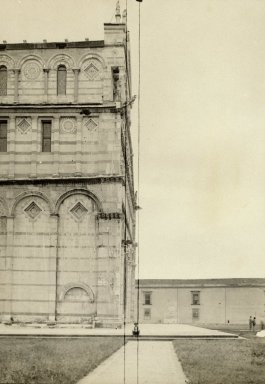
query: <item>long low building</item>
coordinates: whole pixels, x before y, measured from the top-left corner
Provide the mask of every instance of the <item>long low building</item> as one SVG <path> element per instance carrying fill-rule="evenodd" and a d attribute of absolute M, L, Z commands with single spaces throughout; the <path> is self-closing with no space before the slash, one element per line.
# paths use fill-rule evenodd
<path fill-rule="evenodd" d="M 265 279 L 261 278 L 233 278 L 231 279 L 189 279 L 185 280 L 165 279 L 141 279 L 136 282 L 136 297 L 139 286 L 139 321 L 142 323 L 180 323 L 215 324 L 247 324 L 250 316 L 256 317 L 258 323 L 265 320 Z"/>

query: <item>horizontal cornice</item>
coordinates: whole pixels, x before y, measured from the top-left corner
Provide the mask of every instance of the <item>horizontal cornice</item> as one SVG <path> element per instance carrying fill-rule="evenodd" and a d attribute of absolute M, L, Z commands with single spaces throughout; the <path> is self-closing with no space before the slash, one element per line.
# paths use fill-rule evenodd
<path fill-rule="evenodd" d="M 70 102 L 68 103 L 40 103 L 36 104 L 24 103 L 0 103 L 0 112 L 7 111 L 15 113 L 20 110 L 34 111 L 36 112 L 41 111 L 56 112 L 60 112 L 60 110 L 64 111 L 66 109 L 70 110 L 73 112 L 79 113 L 88 116 L 92 113 L 99 112 L 120 112 L 120 106 L 113 102 L 101 104 L 103 103 L 79 103 L 74 104 Z"/>
<path fill-rule="evenodd" d="M 97 176 L 85 176 L 67 177 L 61 176 L 63 177 L 53 177 L 47 178 L 49 177 L 43 178 L 39 177 L 37 178 L 20 178 L 4 179 L 0 179 L 0 185 L 25 184 L 54 184 L 83 183 L 92 184 L 115 183 L 120 183 L 124 186 L 124 177 L 120 175 L 101 175 Z"/>
<path fill-rule="evenodd" d="M 42 49 L 53 49 L 76 48 L 95 48 L 100 47 L 100 48 L 104 47 L 104 40 L 100 40 L 94 41 L 86 40 L 84 41 L 80 41 L 72 42 L 68 41 L 58 42 L 50 42 L 28 43 L 6 43 L 0 44 L 0 49 L 1 51 L 10 50 L 19 50 Z"/>

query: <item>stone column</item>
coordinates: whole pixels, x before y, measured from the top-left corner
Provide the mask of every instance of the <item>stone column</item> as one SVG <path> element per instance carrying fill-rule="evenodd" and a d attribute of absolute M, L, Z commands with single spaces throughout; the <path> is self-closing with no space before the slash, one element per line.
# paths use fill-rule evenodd
<path fill-rule="evenodd" d="M 73 68 L 74 76 L 74 102 L 76 103 L 78 102 L 78 98 L 79 82 L 79 75 L 80 69 L 78 68 Z"/>
<path fill-rule="evenodd" d="M 33 179 L 34 178 L 37 176 L 37 145 L 38 125 L 38 120 L 37 115 L 33 115 L 31 119 L 31 164 L 31 171 L 30 175 Z"/>
<path fill-rule="evenodd" d="M 59 231 L 58 233 L 59 227 L 59 215 L 52 213 L 50 216 L 51 222 L 50 243 L 49 266 L 49 306 L 49 321 L 55 321 L 56 319 L 57 302 L 58 296 L 57 292 L 58 284 L 57 280 L 58 274 L 58 243 Z"/>
<path fill-rule="evenodd" d="M 16 117 L 14 116 L 10 116 L 9 120 L 8 135 L 8 144 L 9 162 L 8 177 L 12 179 L 13 177 L 14 179 L 15 169 L 15 142 L 16 122 Z"/>
<path fill-rule="evenodd" d="M 59 175 L 59 159 L 60 161 L 59 154 L 59 150 L 60 146 L 59 144 L 60 124 L 60 116 L 55 116 L 53 120 L 52 137 L 52 141 L 53 163 L 54 161 L 53 168 L 53 177 L 58 177 Z"/>
<path fill-rule="evenodd" d="M 77 123 L 76 142 L 76 172 L 75 176 L 81 176 L 82 172 L 82 162 L 81 164 L 82 158 L 82 117 L 78 117 L 77 119 Z"/>
<path fill-rule="evenodd" d="M 18 96 L 19 98 L 18 91 L 18 87 L 19 79 L 20 69 L 16 68 L 14 70 L 13 68 L 14 74 L 14 102 L 18 102 Z"/>
<path fill-rule="evenodd" d="M 13 244 L 14 232 L 13 234 L 14 228 L 14 216 L 10 216 L 6 218 L 6 258 L 7 262 L 6 267 L 6 273 L 7 281 L 6 279 L 7 295 L 5 305 L 5 316 L 6 320 L 10 320 L 10 319 L 12 315 L 12 303 L 13 291 L 12 293 L 13 287 L 13 278 L 12 274 L 13 266 Z"/>
<path fill-rule="evenodd" d="M 47 68 L 45 68 L 43 69 L 44 73 L 44 89 L 45 101 L 48 102 L 48 80 L 49 70 L 51 69 Z"/>

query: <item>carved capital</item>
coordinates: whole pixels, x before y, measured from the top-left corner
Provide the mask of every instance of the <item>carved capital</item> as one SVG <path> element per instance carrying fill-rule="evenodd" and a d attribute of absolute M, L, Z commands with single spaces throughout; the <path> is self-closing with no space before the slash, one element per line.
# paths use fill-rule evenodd
<path fill-rule="evenodd" d="M 80 68 L 72 68 L 73 72 L 76 74 L 78 74 L 80 72 Z"/>

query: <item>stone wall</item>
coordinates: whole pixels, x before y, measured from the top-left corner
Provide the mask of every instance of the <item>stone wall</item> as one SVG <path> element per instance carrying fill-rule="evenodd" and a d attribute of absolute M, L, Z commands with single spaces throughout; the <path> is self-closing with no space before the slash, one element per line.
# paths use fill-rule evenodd
<path fill-rule="evenodd" d="M 249 316 L 256 316 L 258 322 L 265 321 L 265 314 L 264 310 L 265 300 L 265 282 L 261 283 L 257 282 L 256 286 L 244 284 L 246 286 L 219 286 L 203 287 L 199 285 L 190 287 L 148 287 L 140 288 L 140 299 L 139 308 L 140 322 L 149 323 L 182 323 L 205 324 L 248 324 L 248 320 Z M 199 304 L 193 304 L 192 299 L 192 292 L 199 291 Z M 151 293 L 151 305 L 145 305 L 145 292 Z M 150 313 L 149 317 L 146 315 Z"/>
<path fill-rule="evenodd" d="M 1 82 L 0 109 L 0 122 L 7 126 L 7 141 L 1 146 L 0 157 L 0 304 L 1 319 L 12 319 L 19 321 L 41 321 L 78 322 L 96 320 L 99 324 L 116 325 L 132 319 L 134 308 L 132 304 L 135 262 L 134 253 L 135 221 L 135 201 L 133 181 L 132 147 L 130 133 L 130 106 L 131 91 L 129 59 L 130 52 L 124 24 L 104 24 L 105 41 L 94 41 L 47 43 L 0 44 L 0 65 L 7 69 L 7 83 Z M 48 122 L 51 133 L 46 147 L 44 125 Z"/>
<path fill-rule="evenodd" d="M 121 237 L 123 217 L 117 191 L 123 188 L 119 180 L 110 180 L 104 183 L 88 184 L 71 183 L 49 183 L 20 185 L 12 189 L 7 186 L 0 186 L 0 194 L 2 196 L 1 211 L 1 247 L 0 260 L 1 264 L 0 303 L 3 319 L 11 313 L 14 320 L 27 321 L 54 319 L 65 322 L 83 321 L 95 315 L 102 322 L 105 318 L 122 321 L 121 309 L 123 301 L 123 297 L 121 288 L 123 279 L 123 259 L 124 255 Z"/>
<path fill-rule="evenodd" d="M 119 117 L 112 113 L 93 113 L 88 117 L 80 116 L 80 113 L 65 110 L 61 112 L 43 112 L 35 113 L 31 111 L 25 112 L 0 112 L 0 118 L 8 120 L 8 152 L 0 152 L 0 179 L 31 177 L 31 178 L 79 175 L 93 175 L 120 174 L 121 144 L 119 140 L 120 134 Z M 42 152 L 41 123 L 47 120 L 51 121 L 52 126 L 51 145 L 51 152 Z"/>

